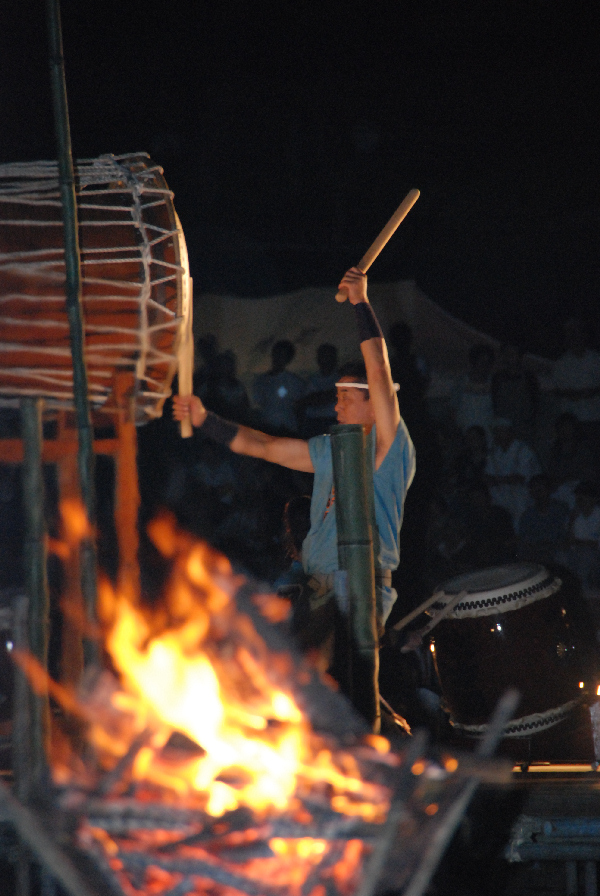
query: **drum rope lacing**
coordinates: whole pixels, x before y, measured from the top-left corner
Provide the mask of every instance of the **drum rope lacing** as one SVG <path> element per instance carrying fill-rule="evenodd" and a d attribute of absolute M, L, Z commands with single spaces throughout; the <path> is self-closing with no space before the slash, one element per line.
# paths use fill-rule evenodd
<path fill-rule="evenodd" d="M 170 393 L 169 385 L 158 381 L 145 372 L 146 364 L 174 361 L 172 355 L 151 343 L 151 334 L 180 328 L 180 315 L 153 299 L 153 290 L 164 283 L 175 280 L 185 273 L 182 266 L 153 256 L 152 248 L 162 241 L 178 236 L 178 227 L 166 228 L 145 221 L 143 212 L 173 199 L 172 192 L 156 183 L 154 174 L 163 172 L 159 165 L 140 166 L 140 161 L 148 158 L 143 154 L 118 156 L 108 155 L 92 160 L 81 160 L 76 163 L 78 183 L 77 207 L 83 212 L 94 211 L 111 212 L 111 220 L 79 222 L 82 227 L 116 227 L 133 224 L 140 236 L 140 245 L 88 247 L 81 253 L 82 277 L 88 289 L 83 303 L 90 306 L 97 300 L 107 303 L 139 302 L 141 326 L 137 334 L 123 326 L 86 325 L 86 336 L 118 333 L 132 338 L 116 346 L 110 341 L 98 343 L 86 351 L 86 362 L 93 367 L 111 366 L 116 350 L 140 352 L 132 361 L 139 382 L 154 386 L 154 390 L 140 389 L 139 394 L 155 400 L 167 398 Z M 0 164 L 0 202 L 39 207 L 61 207 L 57 162 Z M 40 395 L 54 401 L 55 406 L 71 406 L 72 396 L 72 370 L 43 367 L 30 368 L 21 363 L 2 369 L 4 380 L 14 378 L 16 384 L 0 387 L 0 403 L 7 403 L 3 396 Z M 0 253 L 0 268 L 29 277 L 40 275 L 62 282 L 64 263 L 64 246 Z M 96 265 L 129 263 L 141 263 L 144 273 L 143 283 L 91 276 L 87 273 Z M 112 373 L 94 369 L 89 385 L 90 400 L 101 405 L 111 393 Z M 120 184 L 116 192 L 131 195 L 133 205 L 90 202 L 91 197 L 108 195 L 98 187 Z M 63 227 L 62 220 L 48 221 L 27 218 L 22 220 L 0 220 L 0 227 Z M 70 344 L 64 347 L 35 345 L 35 354 L 39 356 L 71 358 Z M 41 296 L 19 291 L 10 291 L 0 297 L 0 306 L 15 301 L 39 303 Z M 128 294 L 98 296 L 88 293 L 94 284 L 113 286 Z M 28 352 L 28 346 L 21 341 L 0 341 L 0 352 Z M 64 293 L 59 291 L 54 295 L 44 295 L 42 300 L 52 306 L 64 306 Z M 52 330 L 65 329 L 66 322 L 36 320 L 35 326 Z M 0 326 L 5 330 L 24 323 L 10 315 L 0 315 Z M 17 382 L 32 373 L 39 385 L 34 388 Z M 150 325 L 148 310 L 154 308 L 160 322 Z"/>
<path fill-rule="evenodd" d="M 555 708 L 515 719 L 506 726 L 503 731 L 503 737 L 525 737 L 532 733 L 538 733 L 554 726 L 563 720 L 577 707 L 582 704 L 584 698 L 582 697 Z M 450 724 L 458 731 L 468 736 L 481 737 L 487 732 L 489 726 L 485 724 L 481 725 L 471 725 L 459 723 L 450 717 Z"/>

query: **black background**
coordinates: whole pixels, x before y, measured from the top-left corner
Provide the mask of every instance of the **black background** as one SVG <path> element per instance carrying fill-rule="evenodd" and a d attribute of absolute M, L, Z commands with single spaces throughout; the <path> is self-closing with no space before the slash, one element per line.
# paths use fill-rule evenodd
<path fill-rule="evenodd" d="M 529 348 L 553 356 L 560 347 L 560 321 L 572 314 L 584 315 L 594 328 L 598 320 L 600 208 L 597 169 L 599 93 L 597 5 L 563 0 L 362 3 L 172 0 L 165 2 L 65 0 L 61 3 L 66 72 L 74 155 L 81 158 L 146 150 L 164 168 L 188 241 L 195 284 L 201 288 L 254 296 L 314 285 L 336 285 L 345 268 L 357 262 L 410 187 L 419 187 L 421 199 L 370 272 L 373 280 L 411 278 L 445 309 L 499 338 L 524 337 Z M 4 0 L 0 21 L 0 107 L 2 115 L 0 161 L 47 159 L 55 153 L 48 69 L 45 3 L 41 0 Z"/>

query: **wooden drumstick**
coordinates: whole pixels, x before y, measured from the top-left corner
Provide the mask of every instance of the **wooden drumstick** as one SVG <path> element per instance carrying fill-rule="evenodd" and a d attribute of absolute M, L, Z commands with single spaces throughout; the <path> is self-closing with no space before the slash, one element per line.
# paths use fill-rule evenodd
<path fill-rule="evenodd" d="M 462 601 L 468 596 L 468 592 L 463 590 L 448 601 L 443 608 L 436 613 L 424 627 L 411 633 L 409 638 L 422 640 L 435 627 Z M 400 652 L 408 652 L 413 648 L 410 642 L 400 649 Z"/>
<path fill-rule="evenodd" d="M 192 278 L 188 278 L 189 287 L 189 304 L 181 335 L 181 340 L 178 355 L 178 389 L 179 395 L 191 395 L 193 388 L 194 346 L 192 327 L 192 307 L 193 287 Z M 188 414 L 180 423 L 180 433 L 182 438 L 192 437 L 193 429 L 190 417 Z"/>
<path fill-rule="evenodd" d="M 418 616 L 420 615 L 434 603 L 442 599 L 445 593 L 444 591 L 437 591 L 416 608 L 391 627 L 396 631 L 400 631 L 404 628 Z"/>
<path fill-rule="evenodd" d="M 357 266 L 365 274 L 370 267 L 418 199 L 421 192 L 417 189 L 412 189 L 406 196 L 390 219 L 360 261 Z M 336 295 L 336 301 L 343 302 L 348 298 L 348 293 L 342 289 Z"/>

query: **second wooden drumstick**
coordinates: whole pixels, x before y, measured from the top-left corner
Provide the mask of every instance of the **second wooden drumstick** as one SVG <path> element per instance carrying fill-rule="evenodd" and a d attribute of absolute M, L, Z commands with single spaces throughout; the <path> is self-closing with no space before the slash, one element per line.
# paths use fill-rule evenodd
<path fill-rule="evenodd" d="M 359 262 L 357 266 L 364 274 L 370 267 L 418 199 L 421 192 L 417 189 L 412 189 L 407 195 Z M 349 297 L 346 291 L 341 290 L 336 295 L 336 301 L 343 302 Z"/>

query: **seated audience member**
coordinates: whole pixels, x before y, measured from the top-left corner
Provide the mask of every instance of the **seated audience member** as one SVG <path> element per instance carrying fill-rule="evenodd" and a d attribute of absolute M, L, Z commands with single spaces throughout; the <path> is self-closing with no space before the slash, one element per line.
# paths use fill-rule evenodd
<path fill-rule="evenodd" d="M 509 512 L 513 521 L 513 526 L 516 533 L 519 518 L 530 502 L 528 484 L 531 477 L 541 472 L 540 464 L 533 450 L 524 442 L 516 438 L 511 422 L 498 417 L 493 424 L 493 443 L 489 453 L 485 468 L 486 479 L 489 487 L 492 501 L 495 505 L 503 507 Z"/>
<path fill-rule="evenodd" d="M 523 365 L 523 351 L 514 343 L 505 343 L 501 348 L 499 354 L 499 369 L 493 374 L 491 383 L 493 408 L 495 417 L 511 420 L 516 437 L 531 443 L 535 435 L 535 426 L 539 397 L 539 384 L 536 376 Z"/>
<path fill-rule="evenodd" d="M 567 503 L 572 510 L 575 504 L 574 488 L 581 481 L 595 478 L 594 452 L 590 441 L 582 437 L 579 421 L 572 413 L 566 412 L 558 417 L 555 422 L 556 437 L 551 447 L 547 462 L 547 471 L 550 477 L 554 497 Z"/>
<path fill-rule="evenodd" d="M 306 382 L 306 394 L 296 402 L 296 411 L 302 419 L 301 430 L 303 438 L 310 438 L 316 435 L 327 433 L 337 421 L 335 410 L 336 398 L 336 390 L 335 385 L 337 378 L 338 354 L 336 347 L 332 344 L 324 343 L 318 347 L 316 357 L 318 368 L 318 372 L 311 375 Z"/>
<path fill-rule="evenodd" d="M 253 388 L 253 399 L 260 411 L 265 427 L 274 434 L 297 434 L 299 429 L 298 420 L 295 408 L 296 402 L 303 397 L 305 390 L 305 383 L 300 377 L 286 369 L 295 356 L 296 351 L 293 343 L 288 340 L 281 340 L 274 344 L 271 351 L 272 365 L 268 372 L 256 376 Z"/>
<path fill-rule="evenodd" d="M 598 437 L 600 433 L 600 353 L 589 348 L 589 337 L 588 332 L 582 321 L 577 319 L 569 319 L 564 326 L 564 336 L 565 352 L 554 362 L 553 375 L 555 393 L 559 400 L 561 412 L 571 412 L 579 421 L 584 432 L 591 437 Z"/>
<path fill-rule="evenodd" d="M 491 387 L 491 376 L 495 360 L 494 350 L 490 345 L 482 343 L 473 346 L 469 352 L 469 367 L 467 372 L 457 383 L 453 393 L 452 400 L 455 421 L 460 430 L 464 432 L 471 426 L 478 425 L 489 431 L 493 418 L 493 409 Z"/>
<path fill-rule="evenodd" d="M 598 487 L 594 482 L 584 481 L 575 486 L 575 506 L 571 514 L 568 530 L 566 550 L 560 559 L 579 578 L 585 597 L 595 597 L 598 590 L 597 585 L 598 569 L 600 558 L 600 508 Z"/>
<path fill-rule="evenodd" d="M 551 497 L 551 480 L 546 474 L 542 473 L 531 477 L 528 485 L 533 504 L 524 511 L 518 523 L 518 541 L 517 554 L 520 559 L 546 564 L 556 563 L 557 551 L 564 545 L 569 518 L 569 508 L 566 504 Z"/>

